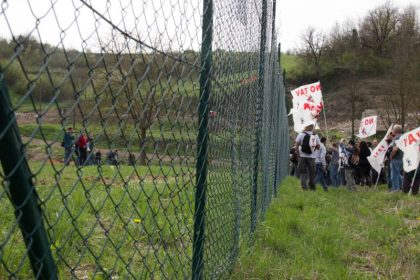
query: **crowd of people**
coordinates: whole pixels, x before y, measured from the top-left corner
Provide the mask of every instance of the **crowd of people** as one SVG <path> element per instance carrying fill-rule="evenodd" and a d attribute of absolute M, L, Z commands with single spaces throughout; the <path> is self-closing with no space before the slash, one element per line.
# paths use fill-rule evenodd
<path fill-rule="evenodd" d="M 386 136 L 386 140 L 389 146 L 384 159 L 383 166 L 379 174 L 376 170 L 372 168 L 368 159 L 374 149 L 378 143 L 377 139 L 370 142 L 359 140 L 358 141 L 341 139 L 338 143 L 333 143 L 327 147 L 325 136 L 320 138 L 314 131 L 315 125 L 312 122 L 305 127 L 303 132 L 299 133 L 296 139 L 295 144 L 290 151 L 291 171 L 291 175 L 300 178 L 302 190 L 316 190 L 316 184 L 320 184 L 326 192 L 330 186 L 334 187 L 345 186 L 352 191 L 357 190 L 357 186 L 366 186 L 371 187 L 378 184 L 387 184 L 390 192 L 397 192 L 401 191 L 407 193 L 411 192 L 414 195 L 418 194 L 420 181 L 420 172 L 411 171 L 407 173 L 403 171 L 403 153 L 397 146 L 395 142 L 401 137 L 403 131 L 401 125 L 395 125 L 390 133 Z"/>
<path fill-rule="evenodd" d="M 94 141 L 93 132 L 88 135 L 82 130 L 76 139 L 74 135 L 74 130 L 72 127 L 68 127 L 64 135 L 61 145 L 64 149 L 64 164 L 69 165 L 70 161 L 75 157 L 75 161 L 77 165 L 81 166 L 86 165 L 102 165 L 102 154 L 99 149 L 95 149 L 94 145 Z M 118 150 L 110 150 L 106 155 L 105 164 L 116 165 L 118 164 Z"/>

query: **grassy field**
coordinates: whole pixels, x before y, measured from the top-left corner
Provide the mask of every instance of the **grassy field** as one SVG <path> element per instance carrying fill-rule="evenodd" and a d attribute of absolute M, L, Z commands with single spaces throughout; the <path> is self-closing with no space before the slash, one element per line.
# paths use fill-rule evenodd
<path fill-rule="evenodd" d="M 37 190 L 44 211 L 45 225 L 52 242 L 51 249 L 60 273 L 60 279 L 69 279 L 75 277 L 82 279 L 109 279 L 116 276 L 130 278 L 134 276 L 143 279 L 159 279 L 168 276 L 184 275 L 190 272 L 191 241 L 193 220 L 193 200 L 195 179 L 193 169 L 183 166 L 168 167 L 164 166 L 136 167 L 126 166 L 90 166 L 79 169 L 72 165 L 64 169 L 61 163 L 45 165 L 33 162 L 30 167 L 36 176 Z M 1 220 L 0 243 L 2 247 L 0 258 L 5 265 L 21 279 L 32 279 L 31 272 L 23 243 L 10 202 L 4 193 L 0 191 L 0 210 Z M 0 279 L 6 279 L 8 273 L 0 265 Z"/>
<path fill-rule="evenodd" d="M 231 279 L 420 279 L 420 197 L 407 196 L 403 194 L 390 194 L 384 185 L 377 190 L 362 187 L 356 192 L 350 192 L 343 188 L 333 189 L 326 193 L 319 188 L 317 192 L 302 192 L 295 178 L 288 178 L 281 187 L 279 197 L 275 199 L 266 216 L 266 220 L 259 226 L 253 249 L 243 249 Z"/>
<path fill-rule="evenodd" d="M 60 162 L 50 162 L 30 161 L 30 166 L 43 212 L 45 227 L 49 236 L 51 250 L 57 265 L 60 279 L 182 279 L 191 274 L 191 268 L 195 182 L 195 166 L 192 162 L 178 165 L 153 165 L 145 166 L 111 165 L 77 167 L 72 164 L 66 167 Z M 231 187 L 231 169 L 219 167 L 209 170 L 207 200 L 206 242 L 205 251 L 207 269 L 205 274 L 216 278 L 220 275 L 226 275 L 226 264 L 232 265 L 237 254 L 236 244 L 240 229 L 237 212 L 240 208 L 246 217 L 250 192 L 245 188 L 236 191 L 241 192 L 241 196 L 235 196 Z M 29 279 L 33 278 L 22 237 L 19 230 L 12 206 L 5 192 L 0 188 L 0 262 L 0 280 L 16 277 L 20 279 Z M 240 185 L 244 185 L 243 173 L 237 172 L 236 182 Z M 247 225 L 245 216 L 243 227 Z"/>
<path fill-rule="evenodd" d="M 298 65 L 298 60 L 297 62 L 298 57 L 294 55 L 282 54 L 281 57 L 281 64 L 282 68 L 285 68 L 287 73 L 289 73 L 295 69 Z"/>

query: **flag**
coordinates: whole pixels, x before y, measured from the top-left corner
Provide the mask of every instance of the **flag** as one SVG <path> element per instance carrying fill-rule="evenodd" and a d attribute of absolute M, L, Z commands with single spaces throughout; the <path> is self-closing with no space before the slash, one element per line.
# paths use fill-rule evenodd
<path fill-rule="evenodd" d="M 360 124 L 359 131 L 358 135 L 355 135 L 359 138 L 366 138 L 368 137 L 376 134 L 377 124 L 377 116 L 369 116 L 371 117 L 366 117 L 361 120 Z"/>
<path fill-rule="evenodd" d="M 306 125 L 307 126 L 309 124 L 314 122 L 314 120 L 309 111 L 294 111 L 293 114 L 294 130 L 299 133 L 302 132 Z"/>
<path fill-rule="evenodd" d="M 391 125 L 388 130 L 385 136 L 382 140 L 375 148 L 372 152 L 370 156 L 367 158 L 369 162 L 373 169 L 375 169 L 379 174 L 382 168 L 385 155 L 390 143 L 387 143 L 387 138 L 391 131 L 392 131 L 393 125 Z"/>
<path fill-rule="evenodd" d="M 290 113 L 294 113 L 296 111 L 309 111 L 314 119 L 318 117 L 321 112 L 323 108 L 323 104 L 321 86 L 319 81 L 312 84 L 304 85 L 293 90 L 291 92 L 293 99 L 293 107 Z"/>
<path fill-rule="evenodd" d="M 302 132 L 307 123 L 316 123 L 319 115 L 322 110 L 323 106 L 321 87 L 320 82 L 317 82 L 312 84 L 304 85 L 291 91 L 293 99 L 293 106 L 290 111 L 289 115 L 293 114 L 294 127 L 295 132 Z"/>
<path fill-rule="evenodd" d="M 395 142 L 398 148 L 404 153 L 403 160 L 403 167 L 405 172 L 409 172 L 414 170 L 418 167 L 420 159 L 420 127 L 419 127 L 404 134 L 397 140 Z"/>

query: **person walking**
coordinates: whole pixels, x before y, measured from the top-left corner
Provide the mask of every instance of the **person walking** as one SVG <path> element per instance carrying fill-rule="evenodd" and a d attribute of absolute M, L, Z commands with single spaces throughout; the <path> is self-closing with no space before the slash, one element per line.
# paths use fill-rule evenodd
<path fill-rule="evenodd" d="M 327 183 L 326 181 L 327 165 L 325 157 L 326 157 L 326 146 L 325 148 L 326 139 L 325 137 L 321 137 L 319 148 L 315 150 L 315 159 L 316 171 L 316 175 L 315 184 L 320 183 L 324 190 L 324 191 L 328 191 Z"/>
<path fill-rule="evenodd" d="M 395 192 L 399 191 L 402 187 L 403 179 L 402 175 L 403 159 L 403 153 L 397 146 L 395 142 L 401 137 L 402 133 L 402 129 L 401 125 L 394 125 L 392 132 L 393 140 L 391 144 L 392 149 L 391 152 L 390 157 L 391 179 L 391 192 Z"/>
<path fill-rule="evenodd" d="M 76 143 L 77 146 L 79 150 L 79 163 L 80 165 L 84 165 L 86 161 L 87 153 L 87 145 L 88 139 L 84 131 L 82 131 Z"/>
<path fill-rule="evenodd" d="M 299 178 L 298 163 L 298 153 L 296 149 L 296 148 L 295 144 L 290 151 L 289 156 L 291 164 L 291 171 L 290 175 Z"/>
<path fill-rule="evenodd" d="M 367 184 L 370 188 L 372 184 L 370 173 L 371 169 L 371 166 L 367 158 L 371 155 L 371 152 L 366 142 L 362 141 L 360 144 L 359 161 L 358 165 L 357 165 L 355 170 L 357 175 L 356 176 L 360 182 L 362 186 L 366 184 L 366 186 Z"/>
<path fill-rule="evenodd" d="M 65 151 L 64 160 L 64 164 L 68 166 L 72 155 L 74 151 L 74 140 L 73 129 L 72 127 L 68 127 L 66 133 L 65 131 L 64 137 L 62 143 L 62 147 L 63 145 Z"/>
<path fill-rule="evenodd" d="M 351 191 L 355 191 L 356 190 L 355 185 L 355 171 L 354 173 L 355 166 L 355 162 L 352 160 L 353 156 L 358 156 L 358 151 L 355 145 L 355 144 L 354 140 L 350 140 L 347 146 L 344 150 L 343 165 L 345 172 L 345 179 L 347 188 Z"/>
<path fill-rule="evenodd" d="M 403 182 L 402 191 L 405 193 L 410 193 L 410 189 L 412 195 L 416 195 L 419 193 L 420 179 L 420 174 L 419 165 L 417 166 L 417 170 L 413 170 L 409 172 L 404 172 Z"/>
<path fill-rule="evenodd" d="M 348 160 L 346 150 L 347 142 L 345 139 L 341 139 L 339 143 L 338 149 L 339 153 L 339 164 L 338 173 L 339 181 L 339 185 L 346 186 L 345 173 L 345 165 L 349 164 L 348 163 Z"/>
<path fill-rule="evenodd" d="M 94 137 L 93 133 L 89 133 L 88 137 L 87 138 L 87 165 L 91 165 L 95 164 L 95 160 L 94 145 Z"/>
<path fill-rule="evenodd" d="M 299 161 L 298 166 L 301 183 L 302 190 L 308 190 L 308 185 L 311 190 L 316 190 L 315 181 L 315 154 L 314 152 L 317 147 L 318 149 L 320 145 L 320 141 L 317 135 L 314 135 L 313 131 L 315 125 L 314 122 L 307 123 L 302 133 L 299 133 L 296 139 L 296 150 L 299 154 Z"/>
<path fill-rule="evenodd" d="M 331 161 L 329 166 L 330 172 L 330 176 L 331 182 L 334 187 L 338 187 L 340 185 L 339 170 L 339 154 L 338 145 L 335 143 L 333 143 L 331 149 Z"/>

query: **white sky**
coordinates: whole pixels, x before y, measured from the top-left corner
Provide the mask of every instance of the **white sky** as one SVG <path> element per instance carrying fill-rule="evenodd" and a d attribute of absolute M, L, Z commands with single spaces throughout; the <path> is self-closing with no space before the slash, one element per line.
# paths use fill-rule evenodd
<path fill-rule="evenodd" d="M 349 19 L 357 22 L 366 15 L 371 10 L 387 2 L 386 0 L 277 0 L 277 11 L 279 35 L 279 40 L 282 44 L 282 52 L 296 48 L 300 45 L 300 35 L 310 26 L 314 27 L 318 31 L 329 32 L 336 23 L 342 23 Z M 395 0 L 391 2 L 397 7 L 401 9 L 406 7 L 410 4 L 415 5 L 419 12 L 420 6 L 420 0 Z"/>
<path fill-rule="evenodd" d="M 54 45 L 59 45 L 61 41 L 65 46 L 80 49 L 83 41 L 85 46 L 95 48 L 99 40 L 105 40 L 111 36 L 110 32 L 111 26 L 82 4 L 80 0 L 13 0 L 3 3 L 0 12 L 0 36 L 10 38 L 12 34 L 16 35 L 30 32 L 36 38 Z M 93 0 L 85 0 L 102 13 L 120 28 L 129 32 L 135 37 L 148 44 L 164 50 L 171 46 L 175 49 L 198 49 L 201 41 L 201 18 L 202 0 Z M 337 23 L 342 23 L 350 19 L 356 22 L 367 15 L 368 11 L 385 3 L 388 0 L 277 0 L 277 18 L 278 41 L 282 43 L 282 51 L 297 48 L 300 43 L 300 36 L 310 25 L 320 31 L 327 32 Z M 238 26 L 235 17 L 231 16 L 227 7 L 238 7 L 239 11 L 244 10 L 249 12 L 256 8 L 254 0 L 224 0 L 215 2 L 215 10 L 222 11 L 222 15 L 215 14 L 216 20 L 223 21 L 231 20 L 227 26 Z M 393 0 L 393 4 L 402 9 L 411 4 L 415 5 L 420 13 L 420 0 Z M 228 28 L 221 33 L 226 37 L 219 38 L 219 42 L 229 41 L 229 32 L 236 32 L 240 34 L 248 34 L 247 30 L 232 30 Z M 34 29 L 38 19 L 40 20 L 38 28 Z M 219 37 L 215 30 L 215 40 Z M 249 40 L 246 36 L 241 41 Z M 219 18 L 223 15 L 230 18 Z"/>

